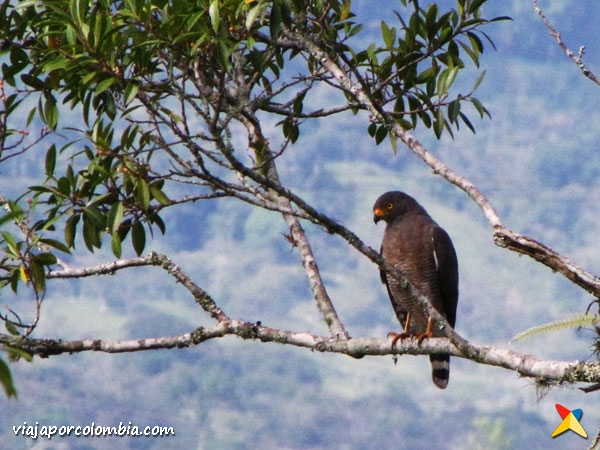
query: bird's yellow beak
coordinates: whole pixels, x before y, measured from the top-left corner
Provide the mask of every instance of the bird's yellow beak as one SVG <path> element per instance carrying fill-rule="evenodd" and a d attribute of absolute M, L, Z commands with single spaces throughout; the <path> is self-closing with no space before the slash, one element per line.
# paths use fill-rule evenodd
<path fill-rule="evenodd" d="M 375 208 L 374 211 L 374 222 L 376 223 L 384 217 L 387 213 L 388 212 L 380 208 Z"/>

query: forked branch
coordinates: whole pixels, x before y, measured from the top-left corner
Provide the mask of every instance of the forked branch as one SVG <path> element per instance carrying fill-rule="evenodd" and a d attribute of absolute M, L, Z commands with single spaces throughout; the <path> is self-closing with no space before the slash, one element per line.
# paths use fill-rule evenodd
<path fill-rule="evenodd" d="M 366 109 L 377 121 L 386 125 L 390 133 L 400 140 L 415 153 L 438 174 L 467 193 L 471 198 L 481 209 L 494 231 L 494 239 L 496 244 L 527 255 L 550 268 L 561 273 L 570 280 L 596 297 L 600 297 L 600 278 L 588 272 L 574 264 L 566 257 L 558 253 L 541 243 L 511 230 L 504 226 L 500 218 L 487 198 L 472 182 L 457 173 L 433 155 L 413 136 L 399 125 L 387 112 L 371 101 L 371 96 L 360 83 L 354 82 L 352 78 L 309 38 L 297 32 L 284 30 L 285 37 L 296 46 L 308 52 L 338 81 L 341 89 L 352 94 L 360 105 Z"/>

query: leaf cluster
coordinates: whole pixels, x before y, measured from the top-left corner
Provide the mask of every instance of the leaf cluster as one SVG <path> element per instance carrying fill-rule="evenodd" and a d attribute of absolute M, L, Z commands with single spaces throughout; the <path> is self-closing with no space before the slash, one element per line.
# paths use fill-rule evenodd
<path fill-rule="evenodd" d="M 481 72 L 469 92 L 451 95 L 451 89 L 461 71 L 467 67 L 465 56 L 478 68 L 485 47 L 484 42 L 494 47 L 492 40 L 481 28 L 485 25 L 510 18 L 502 16 L 491 19 L 482 19 L 479 8 L 484 1 L 457 1 L 457 8 L 443 12 L 435 2 L 423 9 L 417 1 L 407 2 L 403 5 L 411 4 L 413 11 L 394 12 L 397 19 L 397 27 L 385 21 L 381 22 L 381 37 L 383 45 L 370 44 L 364 51 L 353 53 L 349 60 L 352 66 L 364 69 L 364 83 L 370 84 L 373 97 L 383 107 L 388 106 L 387 110 L 404 129 L 413 129 L 420 123 L 433 130 L 439 139 L 445 130 L 452 135 L 452 125 L 459 129 L 461 122 L 475 133 L 475 128 L 462 107 L 464 101 L 471 104 L 480 117 L 490 116 L 489 112 L 473 94 L 483 80 L 486 71 Z M 371 123 L 368 132 L 379 143 L 387 136 L 385 124 Z"/>

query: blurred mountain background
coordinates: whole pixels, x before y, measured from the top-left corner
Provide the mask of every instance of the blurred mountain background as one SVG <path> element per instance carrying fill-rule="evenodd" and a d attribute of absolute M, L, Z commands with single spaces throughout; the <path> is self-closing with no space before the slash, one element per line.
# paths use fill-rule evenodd
<path fill-rule="evenodd" d="M 453 357 L 449 388 L 442 392 L 431 383 L 428 357 L 401 356 L 395 366 L 391 357 L 366 357 L 361 360 L 286 346 L 248 342 L 230 336 L 188 349 L 113 355 L 91 353 L 61 356 L 11 364 L 19 398 L 0 400 L 0 441 L 2 448 L 25 449 L 193 448 L 204 449 L 513 449 L 580 449 L 588 445 L 600 425 L 597 395 L 570 388 L 552 389 L 543 397 L 530 379 L 520 379 L 515 373 Z M 487 47 L 480 69 L 488 72 L 476 95 L 490 111 L 493 119 L 473 120 L 477 135 L 464 128 L 452 138 L 437 140 L 422 126 L 413 133 L 436 155 L 486 194 L 508 227 L 545 243 L 594 274 L 600 266 L 599 221 L 600 216 L 599 87 L 589 81 L 559 48 L 527 0 L 486 3 L 485 17 L 508 15 L 514 19 L 486 27 L 498 50 Z M 381 192 L 400 189 L 414 196 L 450 234 L 458 252 L 461 280 L 457 331 L 474 342 L 509 348 L 541 358 L 570 360 L 591 358 L 592 331 L 563 331 L 508 345 L 508 341 L 522 330 L 583 311 L 594 298 L 534 261 L 494 246 L 492 231 L 480 210 L 463 192 L 445 182 L 403 146 L 394 154 L 387 140 L 378 147 L 368 135 L 366 117 L 347 115 L 335 121 L 313 121 L 277 164 L 283 182 L 315 206 L 356 232 L 368 245 L 378 249 L 384 227 L 373 225 L 371 205 Z M 255 209 L 234 199 L 198 202 L 173 209 L 165 217 L 168 233 L 149 242 L 146 249 L 166 253 L 221 305 L 230 316 L 271 326 L 326 335 L 327 331 L 315 306 L 297 253 L 281 234 L 287 231 L 280 214 Z M 186 292 L 159 269 L 135 268 L 108 277 L 51 282 L 35 337 L 71 339 L 127 339 L 181 334 L 212 323 Z M 341 240 L 307 224 L 306 229 L 333 301 L 351 336 L 381 337 L 399 328 L 376 267 Z M 599 2 L 541 1 L 542 8 L 574 52 L 586 44 L 585 63 L 600 75 Z M 162 438 L 39 438 L 15 437 L 11 427 L 26 423 L 44 425 L 152 425 L 173 426 L 177 436 Z M 0 166 L 0 192 L 7 195 L 31 183 L 44 160 L 35 150 Z M 389 20 L 399 2 L 353 1 L 353 9 L 369 35 L 379 36 L 380 19 Z M 549 437 L 561 420 L 554 403 L 583 410 L 582 424 L 590 436 L 587 442 L 573 433 Z M 85 250 L 69 262 L 80 267 L 114 259 L 107 249 L 89 256 Z M 280 129 L 272 128 L 271 144 L 281 141 Z M 31 300 L 23 289 L 19 300 L 26 307 Z M 477 77 L 475 71 L 463 90 L 467 92 Z"/>

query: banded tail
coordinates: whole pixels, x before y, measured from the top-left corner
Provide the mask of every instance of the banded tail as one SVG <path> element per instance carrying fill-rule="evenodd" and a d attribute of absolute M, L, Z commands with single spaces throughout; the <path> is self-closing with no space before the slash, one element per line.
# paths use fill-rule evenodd
<path fill-rule="evenodd" d="M 447 387 L 449 381 L 450 365 L 450 355 L 431 355 L 430 360 L 432 368 L 432 379 L 434 383 L 438 388 L 443 389 Z"/>

